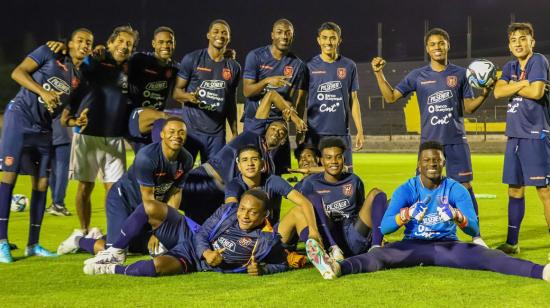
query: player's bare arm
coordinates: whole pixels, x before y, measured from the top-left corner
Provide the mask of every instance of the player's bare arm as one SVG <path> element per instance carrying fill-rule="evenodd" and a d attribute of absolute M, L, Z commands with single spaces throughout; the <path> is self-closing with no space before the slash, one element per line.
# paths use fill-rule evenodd
<path fill-rule="evenodd" d="M 258 81 L 250 79 L 243 79 L 243 93 L 245 97 L 251 97 L 255 96 L 260 95 L 265 88 L 269 85 L 275 88 L 282 87 L 286 85 L 290 86 L 291 84 L 285 76 L 271 76 Z"/>
<path fill-rule="evenodd" d="M 47 109 L 51 112 L 53 112 L 53 110 L 60 102 L 60 92 L 54 91 L 49 91 L 45 89 L 40 85 L 32 78 L 32 74 L 39 68 L 38 64 L 32 59 L 27 57 L 12 71 L 11 78 L 23 87 L 28 89 L 36 94 L 40 96 Z"/>
<path fill-rule="evenodd" d="M 465 98 L 464 101 L 464 109 L 466 113 L 471 114 L 475 112 L 486 100 L 487 98 L 490 94 L 494 87 L 493 85 L 492 87 L 486 88 L 483 89 L 481 95 L 478 96 L 473 98 Z"/>
<path fill-rule="evenodd" d="M 359 150 L 363 148 L 364 140 L 363 128 L 362 121 L 360 105 L 358 97 L 357 91 L 353 91 L 351 97 L 351 110 L 352 116 L 357 132 L 355 141 L 354 150 Z"/>

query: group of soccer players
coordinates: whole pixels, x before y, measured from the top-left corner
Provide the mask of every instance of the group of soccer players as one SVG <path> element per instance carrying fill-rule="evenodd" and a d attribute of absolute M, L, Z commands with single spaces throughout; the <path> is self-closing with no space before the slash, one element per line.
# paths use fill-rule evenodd
<path fill-rule="evenodd" d="M 550 267 L 505 255 L 519 252 L 518 233 L 524 210 L 524 186 L 535 186 L 543 203 L 550 231 L 549 142 L 548 60 L 534 51 L 534 31 L 529 23 L 512 23 L 508 30 L 509 48 L 516 59 L 504 66 L 502 78 L 476 96 L 466 79 L 466 70 L 447 61 L 451 37 L 442 29 L 434 28 L 425 35 L 425 46 L 431 63 L 410 73 L 394 88 L 383 78 L 384 59 L 377 57 L 371 63 L 380 91 L 389 104 L 415 91 L 419 99 L 422 127 L 417 174 L 396 190 L 389 203 L 386 193 L 376 188 L 366 193 L 363 182 L 353 171 L 351 149 L 362 149 L 364 140 L 358 91 L 358 72 L 354 62 L 338 53 L 342 37 L 341 27 L 332 22 L 322 23 L 317 34 L 320 54 L 305 63 L 290 51 L 295 32 L 291 22 L 281 18 L 272 25 L 271 44 L 249 51 L 242 73 L 234 51 L 228 48 L 232 36 L 229 24 L 222 19 L 212 21 L 207 31 L 208 46 L 185 55 L 179 64 L 171 59 L 176 45 L 175 32 L 166 26 L 155 29 L 152 42 L 153 52 L 135 52 L 140 34 L 129 26 L 115 27 L 106 44 L 93 47 L 93 32 L 82 27 L 73 32 L 68 42 L 49 42 L 29 54 L 11 75 L 23 87 L 6 109 L 1 144 L 3 176 L 0 185 L 0 262 L 13 263 L 7 235 L 10 203 L 17 174 L 32 175 L 29 240 L 24 254 L 50 257 L 84 250 L 94 255 L 84 263 L 85 274 L 120 274 L 136 276 L 160 276 L 210 270 L 258 275 L 274 273 L 304 266 L 305 257 L 296 252 L 297 242 L 304 242 L 309 259 L 325 278 L 332 279 L 341 275 L 422 264 L 484 270 L 550 280 Z M 463 112 L 475 112 L 494 89 L 495 97 L 510 97 L 506 134 L 508 138 L 503 179 L 509 186 L 509 227 L 507 241 L 496 250 L 488 248 L 480 236 L 476 201 L 471 184 L 473 174 L 463 121 Z M 53 139 L 52 122 L 55 118 L 65 127 L 74 127 L 68 176 L 79 183 L 75 203 L 80 225 L 52 254 L 38 243 L 45 206 Z M 91 227 L 91 194 L 99 174 L 106 188 L 107 235 Z M 243 117 L 244 131 L 238 134 L 236 99 L 240 79 L 246 100 Z M 290 169 L 289 121 L 296 127 L 298 169 Z M 405 225 L 405 239 L 386 244 L 383 237 Z M 293 187 L 279 175 L 290 172 L 304 173 L 304 178 Z M 150 254 L 152 258 L 125 265 L 126 253 Z M 131 144 L 136 156 L 127 172 L 125 140 Z M 182 104 L 181 112 L 164 110 L 169 97 Z M 281 198 L 286 198 L 296 205 L 281 218 Z M 456 226 L 472 237 L 472 244 L 457 241 Z M 349 131 L 351 117 L 357 130 L 354 144 Z M 199 153 L 202 164 L 192 168 Z M 226 121 L 232 136 L 226 141 Z"/>

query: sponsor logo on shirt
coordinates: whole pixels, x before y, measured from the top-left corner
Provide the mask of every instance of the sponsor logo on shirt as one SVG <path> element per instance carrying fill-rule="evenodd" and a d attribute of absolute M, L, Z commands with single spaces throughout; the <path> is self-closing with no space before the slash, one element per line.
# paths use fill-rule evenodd
<path fill-rule="evenodd" d="M 451 112 L 453 111 L 453 107 L 449 107 L 446 105 L 428 105 L 428 111 L 429 113 L 440 112 Z"/>
<path fill-rule="evenodd" d="M 167 81 L 158 81 L 154 82 L 151 82 L 146 85 L 146 90 L 155 91 L 159 91 L 167 88 L 168 86 L 168 85 Z"/>
<path fill-rule="evenodd" d="M 273 70 L 273 67 L 268 65 L 260 65 L 260 69 Z"/>
<path fill-rule="evenodd" d="M 144 71 L 151 74 L 156 75 L 158 75 L 158 72 L 153 70 L 147 69 L 144 70 Z"/>
<path fill-rule="evenodd" d="M 346 77 L 347 73 L 347 72 L 346 68 L 337 68 L 337 75 L 339 79 L 344 79 Z"/>
<path fill-rule="evenodd" d="M 421 81 L 420 83 L 421 85 L 428 84 L 432 84 L 437 82 L 434 80 L 427 80 L 425 81 Z"/>
<path fill-rule="evenodd" d="M 316 192 L 320 194 L 325 194 L 330 193 L 330 190 L 317 190 Z"/>
<path fill-rule="evenodd" d="M 429 96 L 428 99 L 427 104 L 435 104 L 440 103 L 449 99 L 453 97 L 453 94 L 451 90 L 442 90 L 444 91 L 439 91 Z"/>
<path fill-rule="evenodd" d="M 199 71 L 211 72 L 212 70 L 210 68 L 197 66 L 196 70 L 197 69 Z"/>
<path fill-rule="evenodd" d="M 70 86 L 63 80 L 57 77 L 53 76 L 47 80 L 50 85 L 58 91 L 60 91 L 66 94 L 69 94 L 70 92 Z M 47 90 L 50 90 L 45 88 L 47 87 L 43 87 Z"/>
<path fill-rule="evenodd" d="M 456 81 L 458 80 L 456 76 L 447 76 L 446 78 L 446 82 L 449 87 L 454 88 L 456 87 L 458 82 Z"/>
<path fill-rule="evenodd" d="M 222 74 L 223 79 L 226 80 L 230 80 L 232 78 L 232 74 L 230 69 L 226 68 L 224 68 Z"/>
<path fill-rule="evenodd" d="M 440 117 L 436 115 L 431 118 L 430 120 L 430 124 L 433 126 L 440 125 L 444 125 L 449 124 L 451 119 L 452 119 L 452 113 L 449 113 L 445 115 L 441 117 Z"/>
<path fill-rule="evenodd" d="M 350 203 L 348 199 L 344 199 L 336 201 L 335 201 L 329 204 L 326 204 L 325 207 L 326 211 L 330 212 L 335 211 L 340 211 L 350 206 Z"/>
<path fill-rule="evenodd" d="M 225 81 L 217 80 L 205 80 L 201 83 L 200 88 L 204 89 L 213 90 L 224 89 L 225 87 Z"/>
<path fill-rule="evenodd" d="M 318 88 L 317 92 L 323 93 L 327 92 L 331 92 L 342 88 L 342 85 L 340 81 L 329 81 L 318 86 Z"/>
<path fill-rule="evenodd" d="M 312 71 L 309 73 L 314 74 L 324 74 L 327 72 L 323 70 L 318 70 L 320 71 Z"/>
<path fill-rule="evenodd" d="M 235 250 L 236 244 L 232 241 L 223 237 L 220 236 L 216 241 L 214 244 L 214 246 L 218 246 L 219 247 L 214 249 L 219 249 L 224 248 L 233 252 L 235 252 Z"/>
<path fill-rule="evenodd" d="M 293 67 L 291 66 L 285 66 L 283 70 L 283 75 L 287 78 L 291 78 L 293 75 Z"/>
<path fill-rule="evenodd" d="M 517 112 L 519 107 L 519 103 L 517 102 L 513 103 L 508 103 L 508 108 L 507 113 L 515 113 Z"/>

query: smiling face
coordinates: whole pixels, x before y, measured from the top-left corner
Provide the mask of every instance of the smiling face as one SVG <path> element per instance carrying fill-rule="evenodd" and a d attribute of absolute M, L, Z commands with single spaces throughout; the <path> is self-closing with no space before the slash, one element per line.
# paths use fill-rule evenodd
<path fill-rule="evenodd" d="M 420 157 L 418 163 L 418 168 L 422 179 L 424 183 L 429 182 L 435 182 L 439 181 L 442 177 L 442 171 L 445 165 L 445 159 L 442 151 L 434 149 L 426 149 L 421 152 Z"/>
<path fill-rule="evenodd" d="M 448 52 L 450 48 L 450 44 L 445 38 L 444 36 L 437 34 L 433 34 L 428 37 L 426 44 L 426 51 L 432 60 L 440 62 L 447 60 Z"/>
<path fill-rule="evenodd" d="M 263 206 L 262 201 L 251 195 L 246 194 L 240 199 L 239 206 L 237 212 L 237 219 L 241 230 L 248 231 L 252 230 L 262 224 L 265 220 L 267 216 L 267 212 L 264 204 Z"/>
<path fill-rule="evenodd" d="M 306 148 L 300 154 L 298 161 L 299 168 L 306 168 L 317 167 L 319 164 L 319 159 L 314 151 L 314 150 Z"/>
<path fill-rule="evenodd" d="M 230 32 L 229 28 L 225 25 L 221 23 L 217 23 L 213 25 L 207 34 L 207 38 L 209 42 L 209 46 L 216 47 L 214 48 L 220 49 L 224 48 L 229 44 L 230 40 Z"/>
<path fill-rule="evenodd" d="M 93 44 L 93 36 L 90 32 L 83 31 L 76 32 L 68 43 L 69 51 L 71 57 L 78 60 L 82 60 L 91 53 Z"/>
<path fill-rule="evenodd" d="M 276 121 L 270 124 L 267 129 L 265 135 L 266 142 L 269 149 L 275 148 L 283 144 L 286 140 L 288 132 L 286 125 L 282 122 Z"/>
<path fill-rule="evenodd" d="M 294 28 L 289 25 L 285 23 L 279 23 L 274 25 L 271 35 L 272 41 L 272 45 L 281 52 L 285 52 L 289 50 L 293 40 L 294 36 Z"/>
<path fill-rule="evenodd" d="M 337 32 L 333 30 L 324 30 L 319 33 L 317 40 L 321 50 L 321 53 L 327 55 L 333 55 L 338 52 L 338 48 L 341 42 L 341 39 Z"/>
<path fill-rule="evenodd" d="M 535 46 L 535 41 L 533 37 L 529 33 L 527 30 L 517 30 L 509 35 L 509 48 L 511 52 L 516 58 L 520 59 L 524 59 L 532 55 L 534 46 Z"/>
<path fill-rule="evenodd" d="M 171 150 L 178 151 L 180 150 L 185 142 L 187 135 L 186 129 L 186 125 L 181 121 L 168 121 L 165 125 L 161 132 L 162 143 Z"/>
<path fill-rule="evenodd" d="M 247 178 L 253 178 L 260 174 L 261 170 L 263 166 L 263 162 L 260 155 L 257 151 L 250 149 L 252 150 L 246 150 L 240 153 L 238 159 L 238 168 L 242 175 Z"/>
<path fill-rule="evenodd" d="M 344 150 L 339 147 L 327 147 L 322 150 L 321 162 L 324 168 L 324 172 L 332 177 L 337 178 L 342 174 L 344 165 Z"/>
<path fill-rule="evenodd" d="M 116 62 L 120 63 L 125 61 L 129 58 L 134 47 L 135 40 L 133 35 L 129 33 L 125 32 L 120 32 L 113 40 L 108 42 L 107 46 L 109 51 L 113 57 Z"/>
<path fill-rule="evenodd" d="M 171 60 L 175 46 L 175 39 L 171 32 L 158 32 L 155 36 L 152 42 L 152 46 L 154 50 L 155 57 L 160 60 L 164 61 Z"/>

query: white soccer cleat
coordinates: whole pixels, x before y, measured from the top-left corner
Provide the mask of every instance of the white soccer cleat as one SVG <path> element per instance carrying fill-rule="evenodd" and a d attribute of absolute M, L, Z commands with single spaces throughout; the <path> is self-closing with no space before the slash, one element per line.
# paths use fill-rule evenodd
<path fill-rule="evenodd" d="M 341 275 L 340 267 L 339 263 L 331 259 L 325 252 L 318 243 L 318 242 L 312 239 L 308 239 L 306 243 L 306 252 L 308 257 L 311 262 L 320 273 L 324 279 L 335 279 Z"/>
<path fill-rule="evenodd" d="M 344 260 L 344 256 L 343 251 L 336 245 L 332 245 L 334 246 L 329 247 L 329 255 L 331 259 L 335 261 L 340 262 Z"/>
<path fill-rule="evenodd" d="M 85 238 L 100 239 L 104 236 L 99 228 L 95 227 L 94 227 L 89 230 L 87 236 L 86 234 Z"/>
<path fill-rule="evenodd" d="M 548 282 L 550 282 L 550 264 L 548 264 L 544 266 L 543 270 L 542 279 Z"/>
<path fill-rule="evenodd" d="M 89 263 L 84 266 L 83 271 L 85 274 L 90 275 L 113 274 L 115 274 L 115 268 L 116 264 L 105 264 Z"/>
<path fill-rule="evenodd" d="M 75 253 L 78 251 L 79 247 L 78 243 L 81 238 L 85 236 L 84 235 L 83 231 L 79 229 L 75 229 L 68 238 L 61 243 L 57 249 L 57 254 L 59 255 L 63 255 L 71 253 Z"/>
<path fill-rule="evenodd" d="M 488 246 L 482 238 L 478 236 L 479 237 L 472 237 L 472 243 L 476 244 L 480 246 L 482 246 L 486 248 L 490 248 Z"/>
<path fill-rule="evenodd" d="M 83 264 L 118 264 L 120 265 L 124 263 L 126 259 L 126 252 L 124 249 L 120 249 L 112 247 L 109 247 L 108 249 L 98 252 L 95 257 L 85 260 Z"/>

